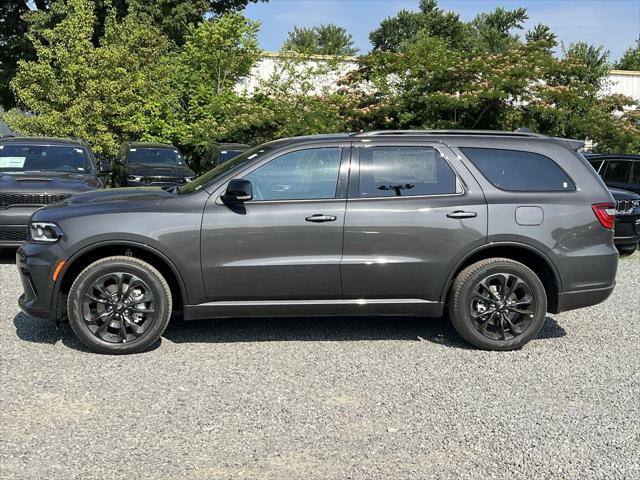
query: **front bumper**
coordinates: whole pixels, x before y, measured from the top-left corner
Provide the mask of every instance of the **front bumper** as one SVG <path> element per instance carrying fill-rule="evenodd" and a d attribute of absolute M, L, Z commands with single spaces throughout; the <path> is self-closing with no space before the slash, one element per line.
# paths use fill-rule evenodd
<path fill-rule="evenodd" d="M 53 244 L 25 243 L 16 251 L 16 264 L 22 284 L 24 293 L 18 299 L 19 306 L 27 315 L 39 318 L 58 319 L 62 316 L 62 307 L 55 297 L 56 287 L 53 277 L 54 270 L 59 261 L 65 259 L 65 253 L 58 243 Z"/>
<path fill-rule="evenodd" d="M 633 214 L 617 215 L 615 220 L 614 237 L 614 241 L 615 245 L 627 245 L 640 242 L 640 212 L 637 208 Z"/>
<path fill-rule="evenodd" d="M 18 247 L 27 239 L 27 230 L 30 217 L 41 206 L 13 206 L 8 208 L 0 210 L 0 248 L 8 247 L 6 248 Z"/>

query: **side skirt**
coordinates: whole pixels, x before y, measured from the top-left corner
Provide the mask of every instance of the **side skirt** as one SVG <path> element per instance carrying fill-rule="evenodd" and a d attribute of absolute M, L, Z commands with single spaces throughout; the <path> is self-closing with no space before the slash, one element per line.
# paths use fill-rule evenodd
<path fill-rule="evenodd" d="M 368 315 L 415 316 L 438 317 L 443 316 L 444 304 L 440 302 L 417 299 L 341 299 L 339 300 L 285 300 L 262 301 L 225 301 L 211 302 L 195 305 L 185 305 L 184 310 L 184 320 L 191 320 L 212 318 L 239 317 L 300 316 L 328 316 L 343 315 L 347 316 Z"/>

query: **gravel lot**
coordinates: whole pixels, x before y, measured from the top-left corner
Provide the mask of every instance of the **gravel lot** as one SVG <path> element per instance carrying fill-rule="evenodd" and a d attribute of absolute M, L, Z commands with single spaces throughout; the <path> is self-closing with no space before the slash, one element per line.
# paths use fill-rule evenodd
<path fill-rule="evenodd" d="M 58 331 L 52 324 L 20 314 L 16 302 L 20 288 L 12 254 L 0 256 L 0 477 L 9 479 L 284 478 L 450 478 L 454 479 L 507 478 L 640 479 L 640 254 L 621 261 L 615 294 L 603 305 L 549 317 L 539 338 L 517 353 L 482 352 L 465 347 L 445 320 L 403 319 L 270 319 L 172 323 L 157 349 L 136 356 L 110 357 L 87 353 L 67 326 Z"/>

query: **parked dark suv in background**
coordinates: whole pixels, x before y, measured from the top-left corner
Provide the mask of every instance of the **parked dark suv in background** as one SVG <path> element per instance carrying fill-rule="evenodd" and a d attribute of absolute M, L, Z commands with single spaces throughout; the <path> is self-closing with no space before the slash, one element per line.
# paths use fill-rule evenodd
<path fill-rule="evenodd" d="M 114 187 L 137 186 L 172 186 L 185 184 L 195 178 L 195 173 L 187 167 L 181 153 L 173 145 L 160 143 L 146 142 L 127 142 L 123 146 L 114 162 L 113 171 L 113 183 Z"/>
<path fill-rule="evenodd" d="M 97 162 L 88 145 L 83 141 L 71 139 L 30 137 L 1 137 L 0 142 L 0 247 L 17 247 L 26 239 L 28 222 L 32 213 L 41 206 L 56 202 L 77 193 L 104 188 L 104 176 L 110 173 L 109 163 Z"/>
<path fill-rule="evenodd" d="M 67 313 L 73 332 L 95 352 L 132 353 L 145 349 L 161 336 L 174 309 L 187 320 L 213 317 L 347 315 L 408 315 L 441 316 L 446 310 L 459 335 L 480 348 L 502 350 L 519 348 L 537 336 L 547 314 L 594 305 L 606 299 L 614 288 L 618 254 L 613 244 L 614 203 L 611 194 L 585 159 L 576 153 L 583 143 L 526 133 L 466 131 L 392 131 L 282 139 L 256 147 L 178 189 L 121 189 L 80 195 L 37 211 L 31 221 L 31 239 L 17 252 L 17 264 L 25 291 L 18 303 L 27 314 L 59 320 Z"/>
<path fill-rule="evenodd" d="M 640 155 L 606 154 L 585 154 L 589 161 L 603 179 L 606 185 L 611 187 L 634 192 L 640 195 Z"/>

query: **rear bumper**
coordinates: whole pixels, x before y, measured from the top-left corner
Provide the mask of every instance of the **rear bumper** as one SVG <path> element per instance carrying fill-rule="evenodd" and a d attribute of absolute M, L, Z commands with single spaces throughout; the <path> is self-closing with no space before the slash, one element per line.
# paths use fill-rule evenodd
<path fill-rule="evenodd" d="M 612 293 L 615 287 L 615 283 L 608 287 L 584 290 L 558 293 L 558 304 L 556 313 L 592 306 L 600 303 L 606 300 Z"/>

